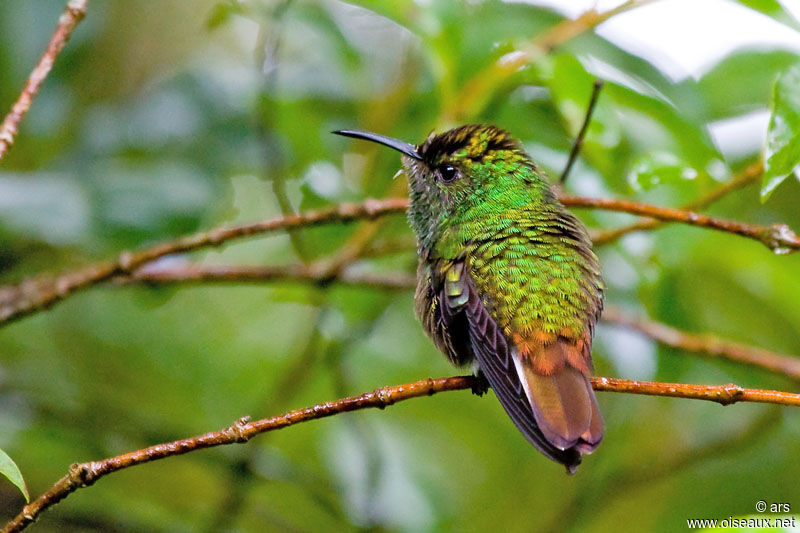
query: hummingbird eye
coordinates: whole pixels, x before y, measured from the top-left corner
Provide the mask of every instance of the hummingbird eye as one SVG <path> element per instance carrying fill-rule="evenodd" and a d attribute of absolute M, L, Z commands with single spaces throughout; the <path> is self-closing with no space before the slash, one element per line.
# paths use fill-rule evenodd
<path fill-rule="evenodd" d="M 457 178 L 459 173 L 458 170 L 455 166 L 448 164 L 442 164 L 437 167 L 437 172 L 442 182 L 447 183 L 451 183 Z"/>

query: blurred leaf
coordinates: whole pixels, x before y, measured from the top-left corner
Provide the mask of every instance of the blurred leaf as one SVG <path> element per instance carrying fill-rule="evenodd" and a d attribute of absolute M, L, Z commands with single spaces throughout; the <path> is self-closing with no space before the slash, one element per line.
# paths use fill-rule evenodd
<path fill-rule="evenodd" d="M 0 226 L 16 232 L 28 238 L 35 238 L 56 245 L 73 244 L 87 240 L 90 224 L 90 205 L 89 198 L 84 188 L 74 180 L 56 174 L 18 174 L 0 173 Z"/>
<path fill-rule="evenodd" d="M 694 179 L 699 175 L 696 170 L 682 161 L 673 153 L 656 151 L 644 155 L 635 160 L 628 176 L 628 181 L 632 188 L 637 191 L 648 190 L 658 185 L 666 183 L 679 183 Z"/>
<path fill-rule="evenodd" d="M 800 60 L 800 56 L 769 38 L 731 52 L 699 77 L 673 78 L 663 70 L 668 53 L 647 45 L 646 8 L 633 10 L 591 31 L 552 8 L 511 1 L 169 0 L 148 11 L 122 0 L 94 3 L 35 99 L 0 175 L 0 267 L 3 279 L 14 283 L 40 272 L 68 272 L 118 253 L 195 231 L 272 218 L 282 211 L 271 184 L 283 182 L 285 203 L 298 210 L 402 193 L 397 153 L 329 134 L 340 127 L 359 127 L 418 143 L 434 128 L 447 127 L 444 115 L 464 86 L 506 54 L 553 30 L 566 40 L 508 76 L 488 77 L 468 120 L 494 123 L 512 133 L 548 173 L 562 170 L 596 78 L 607 81 L 569 185 L 578 194 L 675 206 L 695 200 L 730 178 L 728 167 L 758 155 L 766 125 L 774 79 Z M 707 403 L 608 394 L 599 396 L 608 431 L 604 444 L 572 478 L 531 449 L 490 393 L 482 400 L 463 392 L 406 402 L 385 412 L 362 412 L 297 426 L 238 447 L 224 447 L 116 475 L 40 517 L 43 530 L 271 531 L 368 530 L 560 530 L 599 533 L 620 527 L 620 516 L 641 530 L 672 531 L 685 526 L 686 516 L 744 516 L 755 500 L 784 501 L 800 475 L 800 419 L 787 411 L 769 437 L 703 455 L 702 443 L 740 432 L 765 406 L 718 407 Z M 227 425 L 241 415 L 266 416 L 387 385 L 456 372 L 425 335 L 414 315 L 413 291 L 274 280 L 267 283 L 180 283 L 163 287 L 105 284 L 3 329 L 0 339 L 0 431 L 32 486 L 48 482 L 65 465 L 86 456 L 103 457 Z M 599 249 L 610 301 L 687 331 L 718 335 L 791 354 L 800 354 L 800 287 L 796 282 L 800 256 L 776 257 L 754 241 L 674 223 Z M 694 357 L 635 334 L 601 327 L 593 348 L 598 374 L 787 389 L 786 378 L 729 361 Z M 0 3 L 0 101 L 13 102 L 64 9 L 50 0 Z M 752 187 L 727 196 L 711 207 L 719 217 L 800 228 L 800 180 L 789 179 L 764 207 Z M 165 267 L 200 262 L 216 265 L 285 265 L 299 262 L 284 231 L 162 261 Z M 395 215 L 382 220 L 374 242 L 347 273 L 412 274 L 417 261 L 408 221 Z M 298 229 L 317 268 L 336 258 L 364 223 Z M 600 230 L 632 222 L 628 214 L 581 209 L 578 216 Z M 797 26 L 776 1 L 744 1 L 743 5 L 785 23 L 783 35 Z M 720 16 L 696 54 L 716 57 L 715 32 L 727 9 L 743 12 L 742 3 L 718 2 Z M 676 28 L 696 17 L 693 6 L 664 2 Z M 18 490 L 6 482 L 0 491 L 0 513 L 8 520 L 20 510 L 4 505 Z M 736 153 L 720 138 L 749 138 Z M 763 127 L 736 121 L 744 114 L 761 116 Z M 671 469 L 676 453 L 688 459 Z"/>
<path fill-rule="evenodd" d="M 13 484 L 18 488 L 25 498 L 26 502 L 30 502 L 29 494 L 23 477 L 19 469 L 12 459 L 0 448 L 0 473 L 4 476 Z"/>
<path fill-rule="evenodd" d="M 767 135 L 767 143 L 765 155 L 765 171 L 762 183 L 761 195 L 762 201 L 766 201 L 774 190 L 800 165 L 800 67 L 795 66 L 789 69 L 781 74 L 775 84 L 773 96 L 772 110 Z"/>
<path fill-rule="evenodd" d="M 741 4 L 770 17 L 783 24 L 790 26 L 796 30 L 800 30 L 800 23 L 789 13 L 783 7 L 777 0 L 737 0 Z"/>
<path fill-rule="evenodd" d="M 206 24 L 209 29 L 214 29 L 226 23 L 232 13 L 231 5 L 226 2 L 217 4 L 213 7 L 207 19 Z"/>
<path fill-rule="evenodd" d="M 786 70 L 791 66 L 800 63 L 800 56 L 796 53 L 784 50 L 743 49 L 735 52 L 718 63 L 701 77 L 697 84 L 697 88 L 703 96 L 707 108 L 705 112 L 709 121 L 727 118 L 766 108 L 770 99 L 775 79 L 775 72 Z"/>
<path fill-rule="evenodd" d="M 552 96 L 558 108 L 565 120 L 570 137 L 576 136 L 583 122 L 587 105 L 591 94 L 594 77 L 588 73 L 578 59 L 568 54 L 560 54 L 555 58 L 552 77 L 548 80 Z"/>

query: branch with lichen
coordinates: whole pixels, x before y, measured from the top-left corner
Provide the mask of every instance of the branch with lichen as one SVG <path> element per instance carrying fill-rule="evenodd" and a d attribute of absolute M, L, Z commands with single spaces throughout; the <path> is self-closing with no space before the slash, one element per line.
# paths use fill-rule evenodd
<path fill-rule="evenodd" d="M 229 427 L 197 436 L 152 446 L 110 458 L 72 465 L 68 474 L 61 478 L 47 491 L 24 507 L 17 516 L 4 526 L 2 533 L 22 531 L 45 510 L 59 502 L 78 489 L 91 485 L 101 478 L 114 472 L 137 465 L 216 446 L 247 442 L 256 435 L 280 429 L 303 422 L 367 408 L 383 409 L 401 401 L 447 391 L 471 389 L 475 383 L 474 376 L 457 376 L 437 379 L 431 378 L 403 385 L 383 387 L 367 393 L 291 411 L 275 417 L 250 422 L 245 416 Z M 602 377 L 592 378 L 592 386 L 596 391 L 615 392 L 705 400 L 727 405 L 738 402 L 768 403 L 791 406 L 800 406 L 800 394 L 769 390 L 746 389 L 733 384 L 723 385 L 704 385 L 648 382 Z"/>
<path fill-rule="evenodd" d="M 119 276 L 129 275 L 146 264 L 165 256 L 220 245 L 228 241 L 275 231 L 333 223 L 348 223 L 360 220 L 373 220 L 383 216 L 405 212 L 409 201 L 405 198 L 389 198 L 382 200 L 369 199 L 360 204 L 341 204 L 327 208 L 279 217 L 260 222 L 227 228 L 220 228 L 187 236 L 135 252 L 124 251 L 117 258 L 54 277 L 37 277 L 18 284 L 0 287 L 0 325 L 48 308 L 75 292 Z M 682 223 L 731 233 L 757 240 L 777 252 L 787 253 L 800 248 L 800 238 L 785 224 L 763 226 L 716 218 L 694 212 L 623 200 L 561 196 L 561 202 L 568 206 L 600 209 L 630 213 L 665 221 Z"/>
<path fill-rule="evenodd" d="M 38 63 L 29 76 L 25 86 L 0 127 L 0 158 L 1 160 L 11 147 L 18 132 L 20 122 L 29 109 L 34 97 L 51 70 L 56 59 L 65 46 L 76 26 L 85 17 L 88 0 L 69 0 L 65 10 L 59 19 L 57 27 L 44 53 Z"/>

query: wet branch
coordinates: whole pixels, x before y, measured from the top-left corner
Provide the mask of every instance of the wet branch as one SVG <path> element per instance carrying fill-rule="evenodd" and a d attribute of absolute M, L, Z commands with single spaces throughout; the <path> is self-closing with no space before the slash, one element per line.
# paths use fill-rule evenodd
<path fill-rule="evenodd" d="M 417 397 L 428 396 L 445 391 L 471 389 L 475 381 L 471 375 L 435 379 L 431 378 L 403 385 L 382 387 L 367 393 L 291 411 L 278 416 L 251 422 L 245 416 L 229 427 L 197 436 L 152 446 L 107 459 L 71 465 L 68 474 L 61 478 L 46 492 L 23 508 L 21 512 L 3 527 L 2 533 L 22 531 L 45 510 L 59 502 L 78 489 L 94 484 L 97 480 L 113 472 L 141 464 L 206 448 L 245 442 L 257 435 L 307 421 L 352 411 L 369 408 L 383 409 L 398 402 Z M 733 384 L 723 385 L 705 385 L 647 382 L 602 377 L 592 378 L 592 387 L 598 391 L 617 392 L 707 400 L 726 405 L 738 402 L 756 402 L 800 406 L 800 394 L 769 390 L 745 389 Z"/>
<path fill-rule="evenodd" d="M 16 135 L 21 121 L 29 109 L 34 97 L 51 70 L 56 59 L 65 46 L 77 24 L 85 17 L 88 0 L 69 0 L 65 10 L 59 19 L 57 27 L 43 55 L 29 77 L 25 86 L 0 127 L 0 161 L 13 144 Z"/>
<path fill-rule="evenodd" d="M 739 402 L 767 403 L 791 406 L 800 406 L 800 393 L 794 393 L 770 390 L 756 389 L 746 389 L 734 384 L 718 385 L 704 385 L 673 383 L 651 382 L 602 377 L 591 378 L 593 389 L 597 391 L 614 392 L 645 395 L 704 400 L 718 403 L 722 405 L 728 405 Z"/>

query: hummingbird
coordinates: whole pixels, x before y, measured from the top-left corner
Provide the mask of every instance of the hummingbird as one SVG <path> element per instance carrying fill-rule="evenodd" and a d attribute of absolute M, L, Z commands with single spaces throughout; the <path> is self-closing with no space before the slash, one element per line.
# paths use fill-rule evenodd
<path fill-rule="evenodd" d="M 497 126 L 472 124 L 428 136 L 419 146 L 361 130 L 338 130 L 336 134 L 378 143 L 399 151 L 409 184 L 410 202 L 407 218 L 417 237 L 418 259 L 415 311 L 429 337 L 456 367 L 472 364 L 479 381 L 472 391 L 481 395 L 489 386 L 524 437 L 545 456 L 564 465 L 569 473 L 575 473 L 583 455 L 593 452 L 602 440 L 605 426 L 589 378 L 592 374 L 591 347 L 594 328 L 602 309 L 604 285 L 599 264 L 585 226 L 560 203 L 540 167 L 526 154 L 519 141 Z"/>

